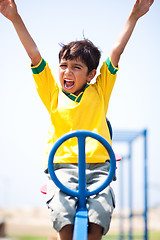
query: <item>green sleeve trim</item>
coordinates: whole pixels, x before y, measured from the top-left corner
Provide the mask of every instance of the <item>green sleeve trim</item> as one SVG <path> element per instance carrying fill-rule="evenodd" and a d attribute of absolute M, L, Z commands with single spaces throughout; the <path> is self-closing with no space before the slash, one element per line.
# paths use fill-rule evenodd
<path fill-rule="evenodd" d="M 44 69 L 46 65 L 46 61 L 43 59 L 42 59 L 39 65 L 35 66 L 30 69 L 32 69 L 32 73 L 34 74 L 38 74 L 42 72 Z"/>
<path fill-rule="evenodd" d="M 112 63 L 110 58 L 108 57 L 106 61 L 104 62 L 107 64 L 108 68 L 111 73 L 111 74 L 115 75 L 118 70 L 118 68 L 114 67 L 114 65 Z"/>

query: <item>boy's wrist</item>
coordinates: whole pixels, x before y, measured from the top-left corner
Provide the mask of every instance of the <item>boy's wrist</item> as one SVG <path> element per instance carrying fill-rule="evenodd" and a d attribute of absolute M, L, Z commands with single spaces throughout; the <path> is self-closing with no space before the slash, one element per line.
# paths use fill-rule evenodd
<path fill-rule="evenodd" d="M 131 13 L 129 16 L 129 21 L 135 24 L 136 24 L 137 20 L 138 22 L 139 17 L 136 13 L 132 12 Z"/>
<path fill-rule="evenodd" d="M 21 18 L 18 12 L 16 12 L 11 19 L 10 19 L 13 24 L 14 24 L 20 20 L 21 20 Z"/>

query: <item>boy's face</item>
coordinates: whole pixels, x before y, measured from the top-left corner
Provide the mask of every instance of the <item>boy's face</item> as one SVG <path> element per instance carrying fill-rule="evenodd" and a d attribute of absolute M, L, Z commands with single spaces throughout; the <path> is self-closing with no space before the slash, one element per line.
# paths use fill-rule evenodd
<path fill-rule="evenodd" d="M 83 89 L 87 83 L 88 81 L 89 83 L 94 76 L 93 75 L 94 71 L 96 74 L 96 70 L 93 70 L 88 74 L 88 69 L 87 67 L 81 60 L 77 59 L 71 60 L 61 59 L 59 66 L 59 79 L 63 90 L 69 93 L 72 93 L 76 95 L 80 95 L 79 94 Z M 93 73 L 91 72 L 93 71 Z"/>

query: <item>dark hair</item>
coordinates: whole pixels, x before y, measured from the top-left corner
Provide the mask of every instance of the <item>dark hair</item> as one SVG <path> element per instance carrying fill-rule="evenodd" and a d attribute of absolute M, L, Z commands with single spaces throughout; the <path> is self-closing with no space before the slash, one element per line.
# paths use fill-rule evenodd
<path fill-rule="evenodd" d="M 62 46 L 62 48 L 59 53 L 59 61 L 60 63 L 61 59 L 71 60 L 76 59 L 80 59 L 88 68 L 88 73 L 94 69 L 97 69 L 101 55 L 101 53 L 99 49 L 90 41 L 86 39 L 85 40 L 75 41 L 74 41 Z"/>

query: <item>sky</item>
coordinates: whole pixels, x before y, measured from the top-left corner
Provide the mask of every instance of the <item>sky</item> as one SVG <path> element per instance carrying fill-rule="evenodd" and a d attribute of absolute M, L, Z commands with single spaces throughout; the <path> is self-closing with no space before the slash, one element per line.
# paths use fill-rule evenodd
<path fill-rule="evenodd" d="M 46 183 L 47 179 L 43 172 L 43 161 L 49 121 L 49 116 L 36 91 L 30 67 L 30 60 L 22 46 L 12 25 L 7 19 L 0 15 L 0 166 L 0 206 L 14 206 L 18 207 L 25 206 L 44 206 L 45 198 L 40 192 L 40 187 Z M 149 12 L 143 18 L 139 19 L 133 34 L 125 50 L 121 57 L 117 79 L 111 98 L 108 113 L 107 115 L 112 124 L 113 130 L 148 130 L 148 172 L 149 194 L 149 207 L 160 205 L 160 180 L 159 176 L 160 162 L 159 142 L 160 130 L 160 107 L 159 109 L 160 97 L 159 57 L 160 51 L 160 2 L 156 0 Z M 134 4 L 134 0 L 100 0 L 62 1 L 49 0 L 43 1 L 39 0 L 16 0 L 18 9 L 30 33 L 38 46 L 42 56 L 48 62 L 58 82 L 58 53 L 60 49 L 59 42 L 66 43 L 75 40 L 80 40 L 84 36 L 92 41 L 102 52 L 101 64 L 108 56 L 111 50 L 113 43 L 120 32 Z M 141 193 L 140 183 L 142 179 L 143 166 L 141 157 L 142 153 L 142 144 L 138 141 L 134 149 L 137 154 L 134 160 L 133 172 L 135 176 L 135 188 Z M 121 146 L 116 146 L 116 151 L 121 153 Z"/>

